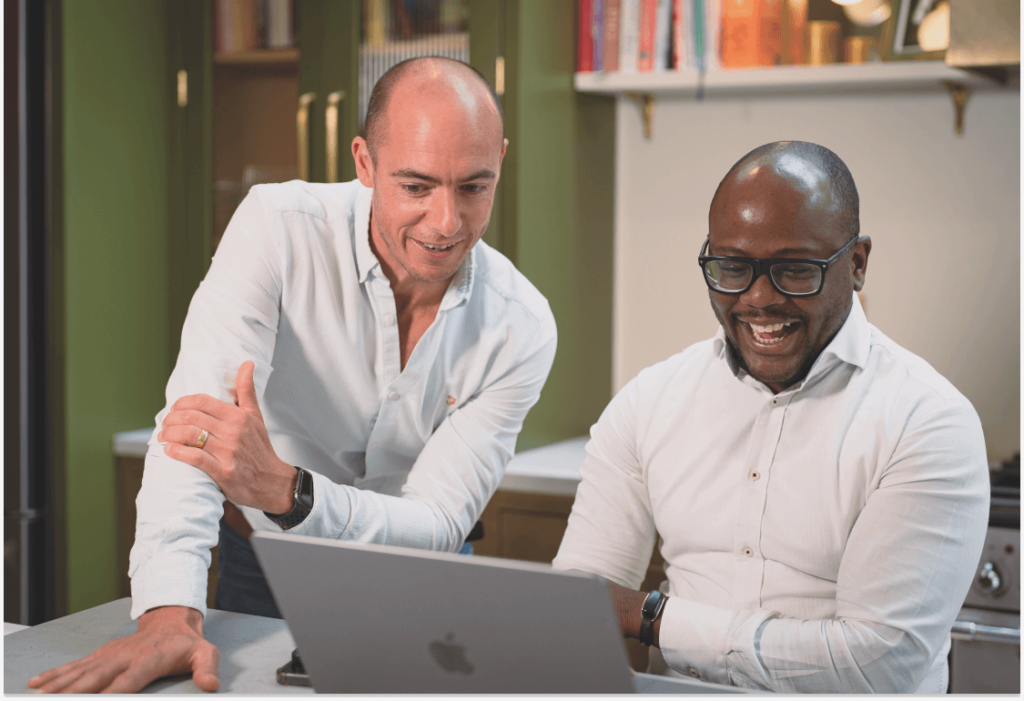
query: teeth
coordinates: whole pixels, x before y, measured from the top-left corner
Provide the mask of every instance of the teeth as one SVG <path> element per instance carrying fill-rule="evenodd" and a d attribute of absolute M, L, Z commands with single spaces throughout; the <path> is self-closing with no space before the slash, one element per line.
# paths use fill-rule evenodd
<path fill-rule="evenodd" d="M 748 323 L 754 332 L 760 334 L 765 334 L 774 333 L 786 327 L 791 325 L 796 322 L 790 322 L 773 324 L 764 326 L 760 326 L 749 322 Z"/>
<path fill-rule="evenodd" d="M 451 244 L 443 246 L 435 246 L 423 243 L 422 245 L 428 249 L 434 251 L 444 251 L 451 248 L 456 244 Z"/>

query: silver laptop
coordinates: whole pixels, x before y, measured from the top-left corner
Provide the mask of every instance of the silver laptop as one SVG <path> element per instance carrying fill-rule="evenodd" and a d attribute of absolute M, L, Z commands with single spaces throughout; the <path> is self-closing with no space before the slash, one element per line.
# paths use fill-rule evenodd
<path fill-rule="evenodd" d="M 606 583 L 593 576 L 555 572 L 545 565 L 477 556 L 472 557 L 386 546 L 364 545 L 308 537 L 256 532 L 252 541 L 277 603 L 288 624 L 314 689 L 322 693 L 633 693 L 714 693 L 727 688 L 698 682 L 632 675 Z"/>

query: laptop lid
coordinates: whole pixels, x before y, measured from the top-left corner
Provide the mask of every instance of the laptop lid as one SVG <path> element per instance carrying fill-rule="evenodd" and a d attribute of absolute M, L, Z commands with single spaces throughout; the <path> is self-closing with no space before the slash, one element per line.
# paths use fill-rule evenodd
<path fill-rule="evenodd" d="M 472 557 L 378 545 L 367 545 L 257 531 L 251 539 L 276 601 L 288 624 L 314 688 L 322 693 L 631 693 L 634 686 L 622 637 L 617 624 L 607 583 L 586 575 L 555 572 L 545 565 L 477 556 Z"/>

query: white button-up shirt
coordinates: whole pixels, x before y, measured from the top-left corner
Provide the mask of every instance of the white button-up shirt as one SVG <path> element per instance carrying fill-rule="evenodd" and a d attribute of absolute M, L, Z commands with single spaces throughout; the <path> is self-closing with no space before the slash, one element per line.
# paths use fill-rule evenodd
<path fill-rule="evenodd" d="M 660 629 L 660 650 L 672 671 L 714 682 L 786 692 L 945 692 L 950 629 L 967 592 L 981 552 L 987 524 L 989 489 L 985 446 L 979 419 L 969 402 L 928 364 L 894 343 L 868 323 L 856 297 L 847 321 L 802 382 L 777 395 L 736 366 L 722 333 L 640 373 L 615 397 L 592 430 L 575 503 L 554 567 L 596 573 L 628 588 L 640 587 L 658 534 L 670 590 Z"/>
<path fill-rule="evenodd" d="M 435 318 L 402 369 L 393 291 L 368 243 L 372 191 L 357 183 L 322 185 L 298 182 L 254 187 L 233 216 L 206 277 L 193 297 L 183 329 L 181 351 L 166 390 L 166 406 L 155 418 L 158 427 L 177 398 L 201 392 L 231 402 L 236 370 L 245 359 L 255 361 L 255 386 L 272 445 L 280 459 L 314 473 L 314 506 L 310 516 L 288 533 L 456 552 L 498 485 L 527 412 L 538 399 L 556 353 L 556 326 L 546 299 L 502 256 L 481 241 L 474 246 L 450 283 Z M 210 548 L 216 545 L 224 495 L 203 471 L 167 457 L 153 435 L 148 452 L 138 506 L 136 541 L 131 553 L 133 618 L 156 606 L 178 604 L 204 612 Z M 241 509 L 255 529 L 281 531 L 260 510 Z"/>

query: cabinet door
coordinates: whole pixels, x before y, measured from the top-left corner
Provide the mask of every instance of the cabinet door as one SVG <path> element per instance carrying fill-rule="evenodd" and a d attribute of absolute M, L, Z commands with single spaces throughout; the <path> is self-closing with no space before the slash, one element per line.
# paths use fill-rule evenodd
<path fill-rule="evenodd" d="M 358 107 L 358 54 L 362 22 L 362 0 L 297 0 L 300 58 L 300 95 L 314 94 L 309 116 L 309 156 L 311 182 L 348 181 L 357 177 L 349 146 L 360 130 Z M 336 173 L 328 173 L 328 162 L 334 158 Z M 332 113 L 337 117 L 330 120 L 333 133 L 328 135 L 328 121 Z"/>

